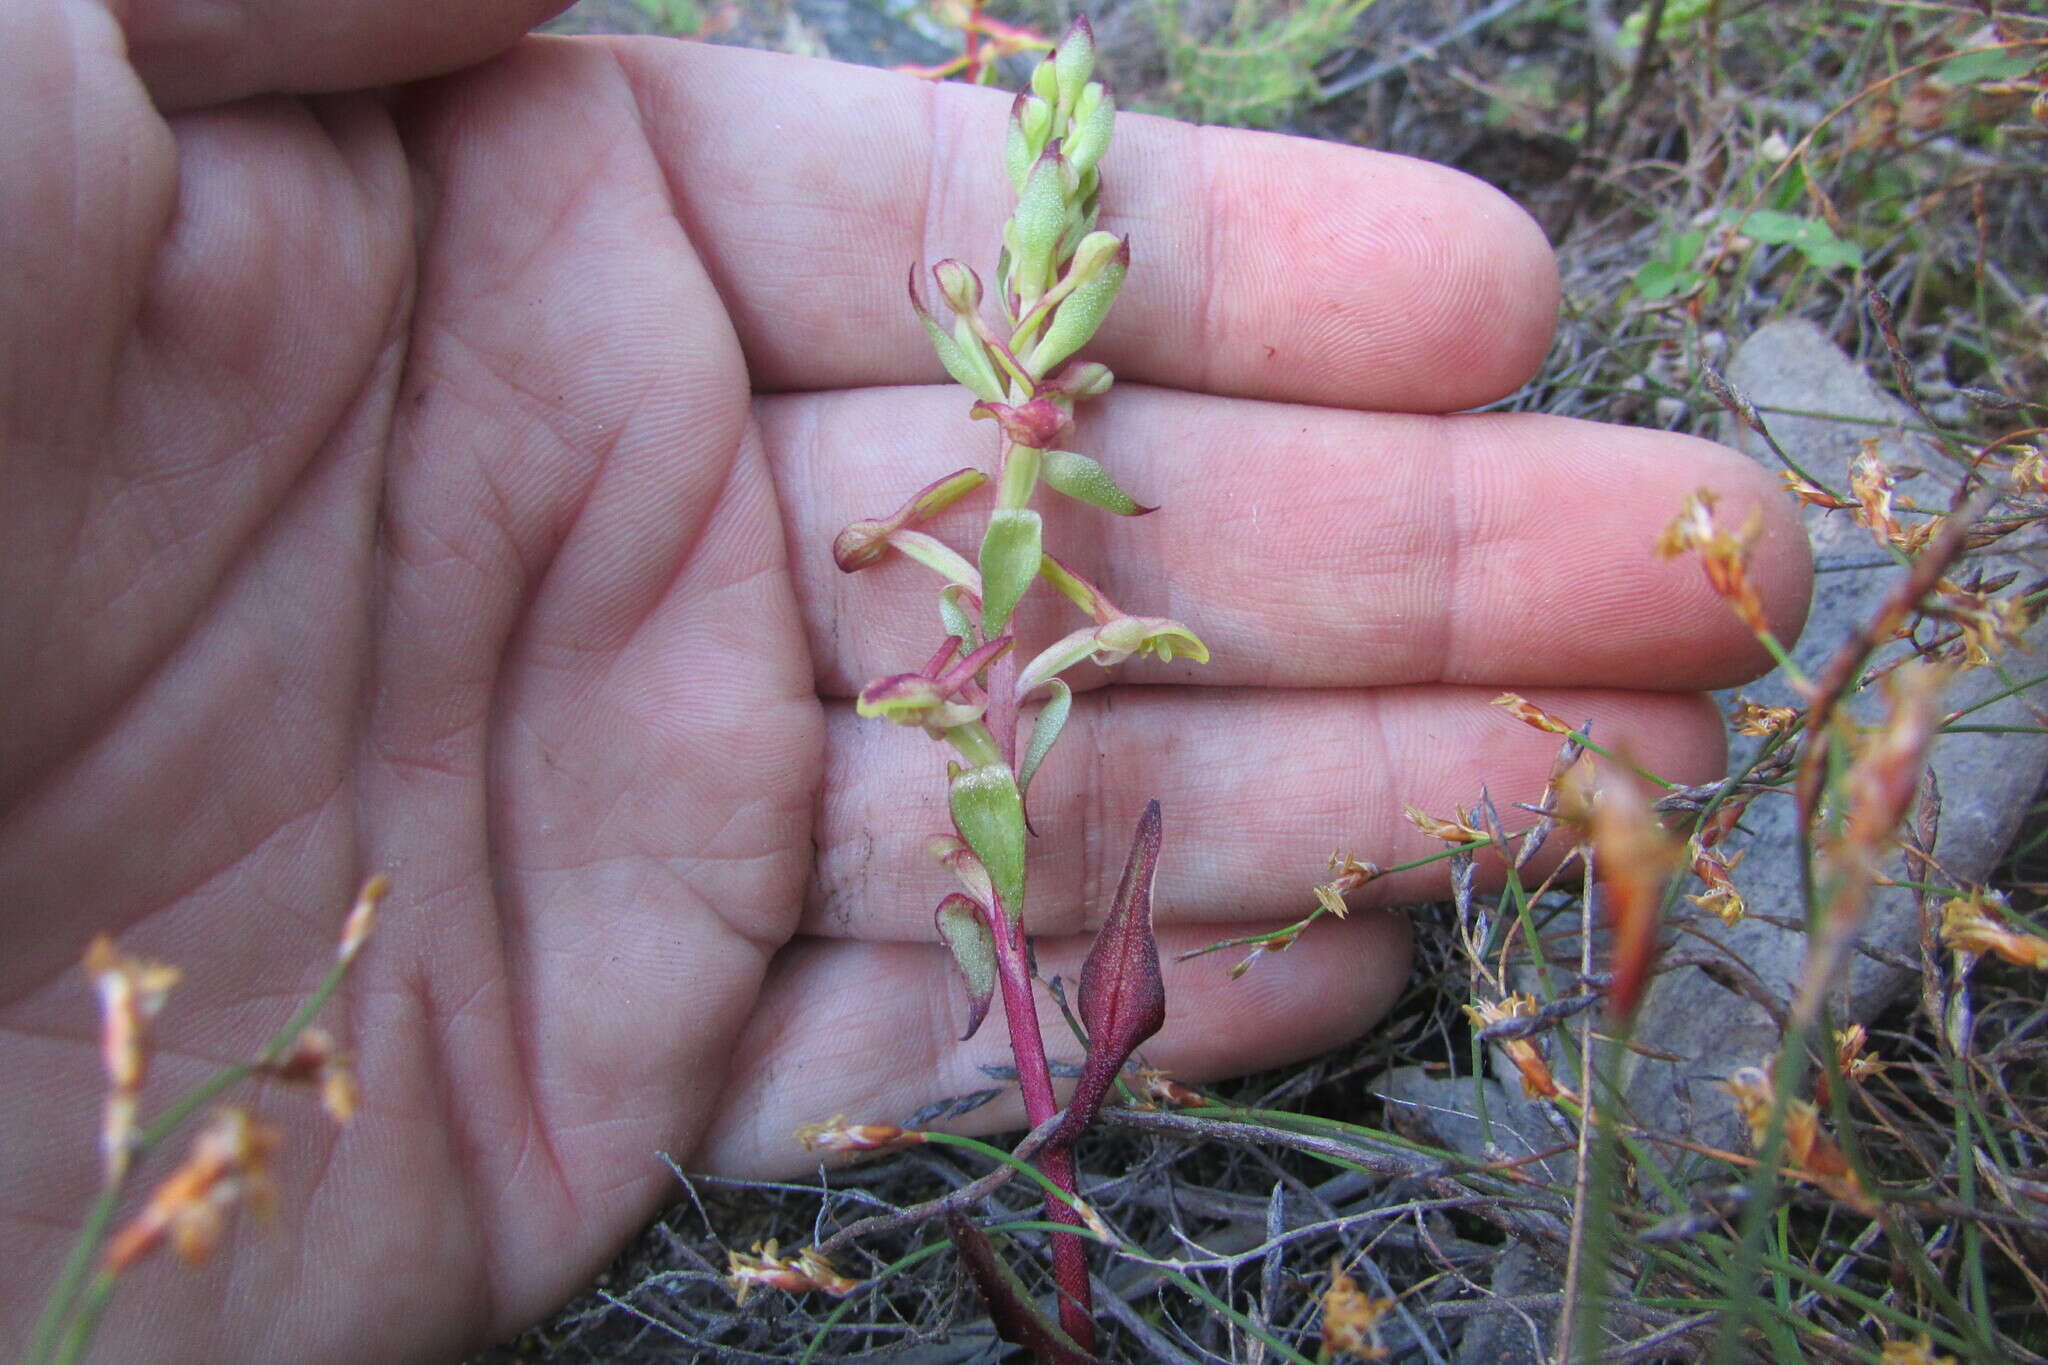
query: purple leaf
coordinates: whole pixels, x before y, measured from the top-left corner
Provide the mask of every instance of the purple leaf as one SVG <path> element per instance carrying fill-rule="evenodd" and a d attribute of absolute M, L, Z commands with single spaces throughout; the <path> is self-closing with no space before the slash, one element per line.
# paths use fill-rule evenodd
<path fill-rule="evenodd" d="M 1089 1047 L 1081 1080 L 1062 1123 L 1048 1145 L 1070 1144 L 1088 1127 L 1120 1071 L 1136 1048 L 1160 1029 L 1165 1019 L 1165 993 L 1152 926 L 1152 886 L 1161 847 L 1162 827 L 1159 802 L 1150 801 L 1138 823 L 1131 850 L 1113 904 L 1083 966 L 1078 994 L 1078 1015 L 1089 1036 Z"/>
<path fill-rule="evenodd" d="M 1039 1365 L 1095 1365 L 1097 1358 L 1083 1349 L 1035 1304 L 1008 1266 L 998 1257 L 985 1232 L 957 1210 L 947 1215 L 947 1229 L 961 1260 L 1001 1339 L 1028 1348 Z"/>

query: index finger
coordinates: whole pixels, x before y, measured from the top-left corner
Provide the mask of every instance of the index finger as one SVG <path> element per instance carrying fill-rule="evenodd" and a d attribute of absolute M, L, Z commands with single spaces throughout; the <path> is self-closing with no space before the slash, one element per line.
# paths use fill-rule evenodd
<path fill-rule="evenodd" d="M 1123 114 L 1103 166 L 1103 227 L 1131 235 L 1133 265 L 1122 295 L 1088 354 L 1126 378 L 1182 389 L 1337 406 L 1447 413 L 1508 394 L 1532 373 L 1549 341 L 1557 302 L 1556 266 L 1539 227 L 1492 187 L 1442 166 L 1335 144 Z M 952 255 L 988 276 L 1014 195 L 1000 162 L 1009 98 L 999 92 L 763 53 L 622 40 L 617 47 L 688 232 L 727 302 L 758 388 L 821 389 L 945 379 L 904 297 L 904 269 Z"/>

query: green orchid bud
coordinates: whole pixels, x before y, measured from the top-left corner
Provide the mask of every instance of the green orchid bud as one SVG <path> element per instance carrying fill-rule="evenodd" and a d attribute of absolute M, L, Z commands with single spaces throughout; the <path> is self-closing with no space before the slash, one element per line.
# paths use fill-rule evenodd
<path fill-rule="evenodd" d="M 1031 168 L 1043 152 L 1050 138 L 1054 112 L 1047 100 L 1029 91 L 1020 91 L 1013 103 L 1005 148 L 1005 166 L 1014 191 L 1021 192 Z"/>
<path fill-rule="evenodd" d="M 940 292 L 950 309 L 963 320 L 978 317 L 983 295 L 983 287 L 977 273 L 958 261 L 949 258 L 938 262 L 932 268 Z"/>
<path fill-rule="evenodd" d="M 1005 396 L 1005 389 L 997 374 L 995 365 L 982 344 L 969 333 L 964 338 L 958 327 L 951 335 L 940 327 L 920 298 L 917 283 L 917 267 L 913 265 L 910 270 L 909 291 L 912 304 L 942 365 L 953 378 L 982 399 L 999 400 Z"/>
<path fill-rule="evenodd" d="M 1034 349 L 1025 366 L 1034 374 L 1042 375 L 1067 358 L 1093 338 L 1120 290 L 1130 262 L 1128 239 L 1122 239 L 1114 255 L 1060 304 L 1044 336 Z M 1096 239 L 1109 234 L 1092 234 L 1083 244 Z"/>
<path fill-rule="evenodd" d="M 1053 67 L 1059 107 L 1068 112 L 1075 109 L 1079 98 L 1093 73 L 1096 53 L 1095 38 L 1090 24 L 1085 15 L 1077 15 L 1044 66 Z"/>
<path fill-rule="evenodd" d="M 1031 168 L 1012 216 L 1005 229 L 1005 242 L 1011 254 L 1012 281 L 1026 307 L 1047 290 L 1054 276 L 1055 254 L 1067 217 L 1064 159 L 1056 143 L 1050 145 Z"/>
<path fill-rule="evenodd" d="M 1115 377 L 1108 367 L 1098 362 L 1076 362 L 1067 366 L 1041 384 L 1040 391 L 1049 396 L 1070 402 L 1102 396 L 1111 389 Z"/>
<path fill-rule="evenodd" d="M 1106 89 L 1098 82 L 1091 82 L 1084 88 L 1073 113 L 1070 132 L 1063 142 L 1063 149 L 1077 174 L 1084 176 L 1094 170 L 1109 147 L 1113 130 L 1115 106 Z"/>
<path fill-rule="evenodd" d="M 1030 84 L 1032 92 L 1051 104 L 1057 105 L 1059 91 L 1056 67 L 1058 52 L 1055 48 L 1033 71 Z"/>
<path fill-rule="evenodd" d="M 1064 271 L 1060 282 L 1070 295 L 1092 283 L 1106 270 L 1115 268 L 1120 264 L 1127 267 L 1129 260 L 1127 240 L 1107 231 L 1092 231 L 1080 238 Z"/>

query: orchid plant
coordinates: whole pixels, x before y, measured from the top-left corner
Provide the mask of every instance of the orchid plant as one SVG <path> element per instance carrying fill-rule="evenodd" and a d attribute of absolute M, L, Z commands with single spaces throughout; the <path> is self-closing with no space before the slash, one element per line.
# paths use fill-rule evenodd
<path fill-rule="evenodd" d="M 878 566 L 897 553 L 942 577 L 937 604 L 943 635 L 921 669 L 873 681 L 858 696 L 858 713 L 921 729 L 955 751 L 948 770 L 951 831 L 934 835 L 928 847 L 963 886 L 937 904 L 934 921 L 971 995 L 970 1038 L 1000 989 L 1025 1110 L 1035 1130 L 1060 1116 L 1034 998 L 1026 909 L 1029 789 L 1069 716 L 1073 692 L 1064 675 L 1085 662 L 1107 667 L 1138 655 L 1207 661 L 1206 646 L 1174 620 L 1131 614 L 1043 543 L 1043 518 L 1032 505 L 1041 488 L 1119 517 L 1149 514 L 1094 460 L 1068 449 L 1078 403 L 1105 394 L 1114 378 L 1104 365 L 1075 359 L 1101 326 L 1125 279 L 1131 260 L 1128 239 L 1098 228 L 1101 162 L 1111 140 L 1114 102 L 1093 73 L 1095 46 L 1088 20 L 1078 17 L 1012 104 L 1004 153 L 1017 204 L 1003 231 L 991 319 L 977 272 L 950 258 L 931 267 L 949 326 L 923 304 L 912 269 L 910 296 L 942 365 L 973 396 L 972 416 L 992 421 L 1001 440 L 993 472 L 962 468 L 917 491 L 892 516 L 853 523 L 834 542 L 835 561 L 848 573 Z M 1157 801 L 1143 812 L 1121 884 L 1081 976 L 1077 1003 L 1088 1046 L 1082 1077 L 1064 1116 L 1038 1137 L 1037 1167 L 1066 1197 L 1046 1200 L 1049 1219 L 1080 1227 L 1071 1144 L 1090 1123 L 1131 1053 L 1164 1022 L 1164 994 L 1150 922 L 1150 893 L 1162 832 Z M 1050 1247 L 1060 1298 L 1060 1350 L 1091 1350 L 1093 1327 L 1083 1241 L 1056 1233 Z M 1019 648 L 1017 607 L 1041 580 L 1083 612 L 1086 622 L 1032 654 Z M 919 527 L 934 515 L 993 481 L 995 498 L 974 562 Z"/>

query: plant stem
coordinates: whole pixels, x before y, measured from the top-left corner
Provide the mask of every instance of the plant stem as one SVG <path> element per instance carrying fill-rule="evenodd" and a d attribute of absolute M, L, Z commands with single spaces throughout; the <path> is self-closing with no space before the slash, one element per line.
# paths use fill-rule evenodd
<path fill-rule="evenodd" d="M 1025 937 L 1019 919 L 1003 917 L 995 927 L 996 957 L 1010 1040 L 1028 1120 L 1035 1129 L 1059 1112 L 1039 1024 Z M 1092 1352 L 1095 1332 L 1085 1243 L 1079 1236 L 1054 1234 L 1049 1240 L 1062 1329 L 1084 1350 Z M 1070 1147 L 1043 1148 L 1036 1159 L 1044 1176 L 1070 1195 L 1078 1194 L 1075 1167 Z M 1083 1227 L 1079 1214 L 1068 1204 L 1048 1194 L 1045 1205 L 1047 1219 L 1071 1227 Z"/>

